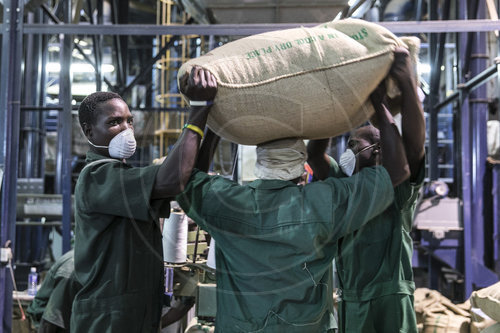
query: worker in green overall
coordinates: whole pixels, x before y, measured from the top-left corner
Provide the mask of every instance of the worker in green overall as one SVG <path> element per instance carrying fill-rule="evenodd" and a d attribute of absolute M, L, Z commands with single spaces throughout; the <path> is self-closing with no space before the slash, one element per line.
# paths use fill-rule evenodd
<path fill-rule="evenodd" d="M 27 311 L 38 333 L 65 333 L 70 332 L 70 325 L 71 309 L 74 296 L 80 288 L 80 284 L 76 280 L 74 274 L 74 251 L 72 250 L 59 257 L 47 272 L 41 286 L 32 302 L 27 309 Z"/>
<path fill-rule="evenodd" d="M 145 167 L 133 167 L 125 162 L 135 151 L 136 144 L 133 132 L 133 117 L 125 101 L 117 94 L 109 92 L 99 92 L 89 95 L 81 104 L 79 110 L 80 124 L 91 146 L 86 159 L 87 164 L 80 174 L 75 191 L 75 276 L 82 286 L 73 303 L 71 322 L 71 332 L 116 332 L 157 333 L 159 328 L 164 290 L 164 267 L 162 253 L 162 241 L 158 218 L 168 216 L 170 212 L 170 200 L 183 190 L 193 168 L 210 107 L 209 105 L 194 102 L 214 99 L 218 88 L 215 79 L 209 72 L 196 66 L 188 77 L 183 77 L 186 81 L 184 94 L 191 100 L 191 108 L 186 126 L 175 146 L 162 164 Z"/>
<path fill-rule="evenodd" d="M 338 243 L 338 251 L 335 258 L 339 283 L 339 331 L 349 333 L 372 333 L 417 332 L 416 321 L 413 303 L 414 286 L 411 260 L 412 256 L 412 240 L 410 236 L 413 214 L 419 190 L 424 181 L 424 157 L 425 121 L 415 82 L 415 78 L 407 51 L 398 49 L 390 73 L 397 82 L 401 91 L 402 138 L 411 176 L 394 189 L 394 201 L 382 214 L 378 215 L 356 232 L 344 236 Z M 341 156 L 339 164 L 346 175 L 354 177 L 364 169 L 380 163 L 380 156 L 386 157 L 384 148 L 380 144 L 379 130 L 371 125 L 357 129 L 348 141 L 348 150 Z M 316 178 L 321 179 L 328 176 L 329 168 L 331 173 L 338 171 L 335 161 L 327 156 L 323 158 L 311 154 L 308 161 Z M 307 151 L 325 151 L 327 140 L 316 140 L 309 143 Z M 384 109 L 383 100 L 372 101 L 376 109 Z"/>
<path fill-rule="evenodd" d="M 306 147 L 301 139 L 284 139 L 258 145 L 255 173 L 259 179 L 244 186 L 220 176 L 210 176 L 205 172 L 195 169 L 184 191 L 176 199 L 187 214 L 216 240 L 217 311 L 215 325 L 215 332 L 288 332 L 333 332 L 337 327 L 333 310 L 332 261 L 337 249 L 337 240 L 351 233 L 385 210 L 394 198 L 393 186 L 405 180 L 408 176 L 402 143 L 397 132 L 385 132 L 386 125 L 382 133 L 387 134 L 381 144 L 386 150 L 383 166 L 368 167 L 349 178 L 330 178 L 303 186 L 297 184 L 303 175 L 306 158 Z M 205 154 L 206 149 L 214 151 L 207 134 L 207 139 L 203 142 L 199 159 L 210 154 Z"/>

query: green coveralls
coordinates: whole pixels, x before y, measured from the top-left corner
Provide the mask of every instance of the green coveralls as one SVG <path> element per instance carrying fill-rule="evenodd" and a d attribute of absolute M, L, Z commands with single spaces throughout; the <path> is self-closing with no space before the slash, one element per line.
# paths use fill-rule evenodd
<path fill-rule="evenodd" d="M 410 235 L 413 215 L 419 190 L 423 183 L 424 177 L 424 168 L 422 167 L 414 183 L 408 180 L 397 186 L 394 190 L 394 202 L 381 214 L 377 216 L 359 230 L 344 237 L 339 241 L 336 262 L 340 288 L 339 324 L 340 332 L 357 333 L 370 333 L 417 332 L 416 319 L 413 303 L 414 286 L 411 260 L 413 252 L 412 240 Z"/>
<path fill-rule="evenodd" d="M 157 333 L 161 316 L 164 274 L 161 233 L 158 222 L 158 216 L 168 216 L 171 207 L 168 200 L 151 201 L 150 197 L 159 165 L 140 168 L 135 168 L 117 160 L 88 166 L 81 172 L 75 190 L 76 219 L 75 238 L 75 268 L 77 279 L 83 285 L 74 300 L 70 331 L 86 333 L 118 332 Z M 91 152 L 87 152 L 87 163 L 106 158 Z"/>
<path fill-rule="evenodd" d="M 61 328 L 58 332 L 69 332 L 71 311 L 72 302 L 76 293 L 80 288 L 80 284 L 76 280 L 74 276 L 74 251 L 72 250 L 60 257 L 51 267 L 48 271 L 35 297 L 27 310 L 31 317 L 36 328 L 38 328 L 42 319 L 55 325 Z"/>
<path fill-rule="evenodd" d="M 216 322 L 216 332 L 232 333 L 241 332 L 299 333 L 310 332 L 327 332 L 337 327 L 333 314 L 332 268 L 331 264 L 336 251 L 336 243 L 339 238 L 359 228 L 365 222 L 382 212 L 393 200 L 393 189 L 387 171 L 381 167 L 366 169 L 354 177 L 341 179 L 333 178 L 299 187 L 294 182 L 278 180 L 258 180 L 243 186 L 219 176 L 209 176 L 205 173 L 195 170 L 184 192 L 176 199 L 188 215 L 216 240 L 217 317 Z"/>

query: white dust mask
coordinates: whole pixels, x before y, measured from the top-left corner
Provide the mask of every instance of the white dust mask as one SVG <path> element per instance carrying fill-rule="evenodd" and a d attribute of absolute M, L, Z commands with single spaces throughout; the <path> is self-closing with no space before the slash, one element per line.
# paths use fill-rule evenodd
<path fill-rule="evenodd" d="M 109 146 L 101 146 L 93 144 L 89 139 L 88 141 L 91 145 L 97 148 L 101 148 L 108 149 L 109 155 L 114 158 L 125 159 L 129 158 L 135 153 L 136 147 L 136 142 L 133 130 L 129 128 L 119 133 L 110 141 Z"/>
<path fill-rule="evenodd" d="M 349 149 L 346 150 L 340 157 L 339 165 L 341 169 L 347 176 L 351 176 L 353 174 L 356 164 L 356 160 L 357 155 L 367 150 L 375 147 L 379 145 L 379 143 L 374 143 L 361 149 L 358 153 L 354 154 L 353 150 Z"/>
<path fill-rule="evenodd" d="M 339 165 L 341 169 L 347 176 L 351 176 L 352 175 L 355 168 L 356 162 L 356 156 L 353 151 L 354 150 L 348 149 L 343 153 L 341 154 L 339 162 Z"/>

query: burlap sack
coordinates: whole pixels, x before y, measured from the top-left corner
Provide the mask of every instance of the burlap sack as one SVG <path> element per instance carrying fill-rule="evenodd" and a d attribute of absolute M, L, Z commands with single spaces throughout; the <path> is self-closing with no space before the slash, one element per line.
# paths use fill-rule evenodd
<path fill-rule="evenodd" d="M 470 318 L 452 314 L 435 314 L 433 313 L 426 316 L 425 319 L 423 333 L 469 333 Z"/>
<path fill-rule="evenodd" d="M 497 324 L 492 325 L 481 331 L 481 333 L 500 333 L 500 323 L 495 323 Z"/>
<path fill-rule="evenodd" d="M 417 324 L 423 324 L 425 320 L 426 311 L 431 311 L 438 312 L 445 309 L 440 304 L 441 295 L 439 292 L 426 288 L 417 288 L 414 293 L 414 306 L 416 314 Z"/>
<path fill-rule="evenodd" d="M 486 332 L 486 331 L 489 327 L 497 325 L 496 326 L 496 331 L 495 328 L 491 329 L 491 333 L 492 332 L 500 333 L 500 325 L 495 321 L 491 319 L 486 319 L 481 321 L 476 321 L 472 320 L 471 322 L 470 329 L 470 333 L 475 333 Z"/>
<path fill-rule="evenodd" d="M 471 307 L 470 310 L 471 318 L 470 333 L 478 333 L 483 331 L 487 328 L 496 324 L 497 322 L 485 314 L 481 309 L 473 307 Z M 468 300 L 468 301 L 470 305 L 470 300 Z"/>
<path fill-rule="evenodd" d="M 500 282 L 496 283 L 491 286 L 473 292 L 470 299 L 472 306 L 480 309 L 488 316 L 500 323 Z"/>
<path fill-rule="evenodd" d="M 438 291 L 425 288 L 417 288 L 414 294 L 414 303 L 417 320 L 417 324 L 422 328 L 421 332 L 428 333 L 434 332 L 439 333 L 451 332 L 464 333 L 469 333 L 470 323 L 470 303 L 466 302 L 461 304 L 455 304 L 438 292 Z"/>
<path fill-rule="evenodd" d="M 240 39 L 215 49 L 205 55 L 187 62 L 179 70 L 179 78 L 196 64 L 208 70 L 217 78 L 218 92 L 208 119 L 208 126 L 219 135 L 237 143 L 250 145 L 281 138 L 292 137 L 311 139 L 331 137 L 346 132 L 368 120 L 373 113 L 373 109 L 368 101 L 369 95 L 387 75 L 393 60 L 393 51 L 396 46 L 404 46 L 403 42 L 388 30 L 376 24 L 356 19 L 347 19 L 309 28 L 298 28 L 264 33 Z"/>

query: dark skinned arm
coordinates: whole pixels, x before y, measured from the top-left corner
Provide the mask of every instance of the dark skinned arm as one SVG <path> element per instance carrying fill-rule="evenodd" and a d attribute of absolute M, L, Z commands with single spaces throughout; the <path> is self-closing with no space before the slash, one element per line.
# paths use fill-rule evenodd
<path fill-rule="evenodd" d="M 195 167 L 196 168 L 204 172 L 208 172 L 211 163 L 213 158 L 214 153 L 218 144 L 220 140 L 219 136 L 209 129 L 207 129 L 206 133 L 199 152 L 197 161 Z"/>
<path fill-rule="evenodd" d="M 42 318 L 39 328 L 37 332 L 38 333 L 56 333 L 61 331 L 62 329 L 62 328 L 50 322 L 49 322 Z"/>
<path fill-rule="evenodd" d="M 152 199 L 169 198 L 181 193 L 189 179 L 193 168 L 195 164 L 201 139 L 200 135 L 194 131 L 185 129 L 169 154 L 158 170 L 152 195 Z M 189 100 L 200 101 L 213 101 L 217 91 L 217 83 L 214 76 L 207 71 L 199 67 L 194 67 L 189 75 L 186 74 L 180 81 L 180 90 Z M 203 132 L 211 106 L 191 106 L 187 124 L 197 125 Z"/>
<path fill-rule="evenodd" d="M 381 164 L 385 167 L 388 172 L 394 187 L 400 184 L 408 178 L 410 174 L 410 172 L 402 140 L 396 125 L 391 114 L 387 109 L 383 103 L 383 99 L 385 95 L 385 85 L 381 84 L 370 97 L 375 110 L 375 117 L 376 117 L 380 132 L 381 160 Z"/>
<path fill-rule="evenodd" d="M 424 113 L 417 92 L 414 75 L 408 53 L 405 48 L 399 48 L 394 51 L 395 59 L 391 68 L 390 73 L 397 82 L 402 94 L 402 103 L 401 107 L 402 123 L 402 132 L 403 142 L 412 178 L 416 177 L 425 155 L 425 122 Z"/>
<path fill-rule="evenodd" d="M 161 318 L 161 328 L 167 327 L 168 326 L 174 323 L 183 318 L 192 307 L 194 304 L 194 299 L 193 301 L 186 304 L 183 303 L 176 307 L 174 307 L 170 308 L 168 312 L 164 315 Z"/>
<path fill-rule="evenodd" d="M 307 151 L 308 157 L 307 162 L 311 168 L 313 172 L 315 178 L 319 180 L 323 180 L 327 178 L 329 173 L 330 165 L 329 156 L 325 153 L 327 146 L 328 148 L 329 139 L 319 139 L 317 140 L 309 140 L 307 147 Z"/>

